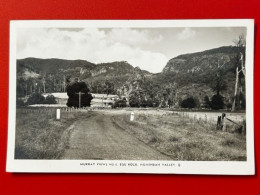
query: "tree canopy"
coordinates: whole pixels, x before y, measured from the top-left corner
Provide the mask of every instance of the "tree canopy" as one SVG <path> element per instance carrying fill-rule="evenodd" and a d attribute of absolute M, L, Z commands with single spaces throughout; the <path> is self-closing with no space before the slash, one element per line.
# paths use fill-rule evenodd
<path fill-rule="evenodd" d="M 211 108 L 215 110 L 223 109 L 225 104 L 224 105 L 224 100 L 223 96 L 222 96 L 218 94 L 216 96 L 215 94 L 212 98 L 211 104 Z"/>
<path fill-rule="evenodd" d="M 86 83 L 81 81 L 79 82 L 78 83 L 77 81 L 72 83 L 67 86 L 67 94 L 69 98 L 68 97 L 67 106 L 70 107 L 79 107 L 79 92 L 81 92 L 81 106 L 83 107 L 87 107 L 91 105 L 91 101 L 93 98 L 89 91 L 88 87 Z"/>
<path fill-rule="evenodd" d="M 181 107 L 186 108 L 194 108 L 196 105 L 195 99 L 192 97 L 188 97 L 188 98 L 182 101 L 181 106 Z"/>

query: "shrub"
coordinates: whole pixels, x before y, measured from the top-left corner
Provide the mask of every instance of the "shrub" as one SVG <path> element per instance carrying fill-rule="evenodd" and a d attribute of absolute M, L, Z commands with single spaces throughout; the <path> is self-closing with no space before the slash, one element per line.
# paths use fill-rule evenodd
<path fill-rule="evenodd" d="M 178 142 L 179 140 L 179 138 L 172 136 L 170 136 L 168 140 L 168 141 L 173 142 Z"/>
<path fill-rule="evenodd" d="M 129 96 L 129 105 L 132 107 L 140 107 L 145 105 L 144 101 L 145 101 L 142 91 L 138 91 L 138 90 L 136 91 L 132 91 Z"/>
<path fill-rule="evenodd" d="M 122 100 L 117 100 L 114 105 L 115 108 L 120 107 L 126 107 L 127 105 L 126 104 L 126 100 L 124 99 L 120 99 Z"/>
<path fill-rule="evenodd" d="M 28 105 L 39 104 L 43 104 L 45 103 L 45 99 L 43 95 L 42 97 L 42 94 L 38 93 L 34 93 L 28 98 L 27 103 Z"/>
<path fill-rule="evenodd" d="M 93 98 L 89 91 L 87 84 L 84 82 L 74 82 L 67 86 L 67 93 L 69 97 L 67 104 L 68 107 L 79 107 L 79 92 L 82 92 L 81 99 L 81 106 L 85 107 L 90 106 L 91 101 Z"/>
<path fill-rule="evenodd" d="M 196 103 L 193 97 L 190 97 L 186 99 L 181 102 L 181 107 L 186 108 L 192 108 L 196 107 Z"/>
<path fill-rule="evenodd" d="M 45 99 L 45 104 L 56 104 L 57 102 L 54 96 L 52 95 L 48 95 Z"/>
<path fill-rule="evenodd" d="M 140 107 L 140 103 L 138 99 L 133 96 L 129 98 L 129 105 L 132 107 Z"/>
<path fill-rule="evenodd" d="M 220 95 L 214 95 L 212 98 L 211 104 L 211 108 L 215 110 L 223 109 L 224 108 L 224 104 L 223 97 Z"/>
<path fill-rule="evenodd" d="M 211 104 L 210 100 L 208 96 L 205 96 L 203 100 L 202 108 L 203 106 L 203 108 L 207 108 L 207 109 L 211 108 Z"/>
<path fill-rule="evenodd" d="M 22 107 L 26 105 L 24 101 L 22 99 L 18 98 L 17 97 L 16 106 L 18 107 Z"/>
<path fill-rule="evenodd" d="M 163 99 L 160 105 L 161 108 L 163 108 L 167 107 L 166 101 L 164 100 Z"/>

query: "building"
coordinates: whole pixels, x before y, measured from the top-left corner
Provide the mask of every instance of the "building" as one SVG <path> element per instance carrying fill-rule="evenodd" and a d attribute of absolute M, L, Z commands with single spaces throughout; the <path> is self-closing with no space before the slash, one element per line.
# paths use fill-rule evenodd
<path fill-rule="evenodd" d="M 92 96 L 93 98 L 91 102 L 91 107 L 111 107 L 114 103 L 115 101 L 119 99 L 119 97 L 118 95 L 114 95 L 110 94 L 109 95 L 105 94 L 96 94 L 92 93 Z M 54 96 L 56 100 L 58 105 L 62 106 L 66 106 L 68 100 L 68 96 L 66 92 L 62 92 L 64 93 L 47 93 L 42 95 L 46 98 L 48 95 L 52 95 Z"/>
<path fill-rule="evenodd" d="M 119 96 L 117 95 L 107 94 L 109 95 L 105 94 L 92 94 L 93 98 L 91 102 L 91 107 L 112 107 L 112 105 L 113 105 L 115 101 L 119 99 Z"/>

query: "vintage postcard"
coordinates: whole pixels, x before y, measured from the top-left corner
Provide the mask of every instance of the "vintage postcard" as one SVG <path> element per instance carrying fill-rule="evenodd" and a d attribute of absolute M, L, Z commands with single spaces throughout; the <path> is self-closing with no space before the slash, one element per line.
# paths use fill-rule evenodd
<path fill-rule="evenodd" d="M 132 173 L 197 174 L 255 175 L 254 150 L 254 131 L 253 90 L 254 20 L 81 20 L 35 21 L 10 21 L 9 120 L 7 162 L 6 171 L 11 172 L 64 172 L 87 173 Z"/>

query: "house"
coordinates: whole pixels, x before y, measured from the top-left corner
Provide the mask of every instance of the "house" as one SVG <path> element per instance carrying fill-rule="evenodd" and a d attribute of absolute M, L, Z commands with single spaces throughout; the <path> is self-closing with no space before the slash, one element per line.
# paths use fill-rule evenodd
<path fill-rule="evenodd" d="M 93 93 L 91 94 L 93 98 L 91 102 L 91 107 L 111 107 L 114 103 L 115 101 L 119 99 L 119 97 L 118 95 L 114 95 L 110 94 L 109 95 L 105 94 L 95 94 Z M 68 100 L 68 96 L 66 92 L 62 92 L 64 93 L 47 93 L 42 95 L 46 98 L 49 95 L 53 95 L 55 98 L 58 104 L 62 106 L 66 106 Z"/>
<path fill-rule="evenodd" d="M 93 99 L 92 99 L 91 103 L 91 107 L 112 107 L 112 105 L 113 105 L 115 101 L 119 99 L 119 96 L 117 95 L 107 94 L 109 95 L 105 94 L 92 94 Z"/>

